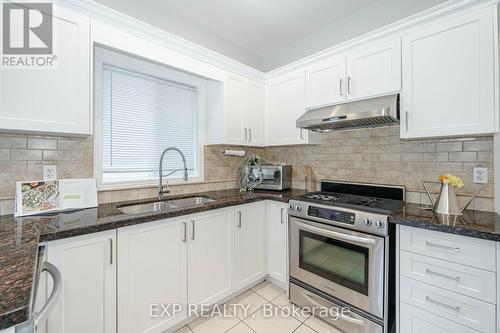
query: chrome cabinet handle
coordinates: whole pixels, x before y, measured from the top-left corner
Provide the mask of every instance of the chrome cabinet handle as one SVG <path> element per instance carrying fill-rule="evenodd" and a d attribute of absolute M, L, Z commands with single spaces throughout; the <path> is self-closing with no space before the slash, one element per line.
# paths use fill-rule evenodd
<path fill-rule="evenodd" d="M 408 131 L 408 118 L 409 114 L 407 110 L 405 113 L 405 123 L 406 131 Z"/>
<path fill-rule="evenodd" d="M 426 301 L 430 303 L 436 304 L 436 305 L 450 309 L 457 312 L 460 312 L 460 306 L 455 306 L 449 305 L 445 303 L 435 300 L 428 296 L 426 296 Z"/>
<path fill-rule="evenodd" d="M 244 128 L 244 141 L 248 141 L 248 132 L 247 128 Z"/>
<path fill-rule="evenodd" d="M 185 242 L 187 242 L 187 222 L 183 222 L 183 237 L 182 241 Z"/>
<path fill-rule="evenodd" d="M 456 281 L 460 281 L 460 277 L 458 276 L 455 277 L 451 276 L 441 273 L 437 272 L 427 269 L 425 270 L 427 274 L 437 276 L 451 280 Z"/>
<path fill-rule="evenodd" d="M 303 130 L 304 129 L 300 128 L 300 139 L 303 140 L 304 138 Z"/>
<path fill-rule="evenodd" d="M 343 95 L 343 86 L 344 80 L 341 78 L 339 81 L 339 93 L 342 97 Z"/>
<path fill-rule="evenodd" d="M 252 140 L 252 130 L 250 127 L 248 130 L 248 142 L 251 142 Z"/>
<path fill-rule="evenodd" d="M 195 221 L 193 220 L 191 220 L 192 228 L 192 233 L 191 240 L 195 240 Z"/>
<path fill-rule="evenodd" d="M 316 227 L 303 223 L 299 222 L 294 222 L 299 228 L 313 232 L 324 236 L 342 240 L 350 241 L 351 242 L 361 244 L 368 244 L 372 245 L 377 242 L 373 239 L 350 235 L 342 233 L 324 229 Z"/>
<path fill-rule="evenodd" d="M 110 255 L 109 264 L 112 265 L 113 265 L 113 240 L 111 237 L 109 240 L 109 247 Z"/>
<path fill-rule="evenodd" d="M 348 94 L 351 94 L 351 77 L 348 77 L 347 80 L 347 90 Z"/>
<path fill-rule="evenodd" d="M 364 326 L 366 324 L 363 320 L 344 315 L 344 314 L 336 312 L 337 316 L 338 314 L 338 319 L 360 326 Z M 316 306 L 320 308 L 326 307 L 322 304 L 313 299 L 313 297 L 317 297 L 316 296 L 307 292 L 301 291 L 302 295 L 310 302 L 312 303 Z"/>
<path fill-rule="evenodd" d="M 237 213 L 237 224 L 238 228 L 242 228 L 242 222 L 241 213 L 239 210 Z"/>
<path fill-rule="evenodd" d="M 425 244 L 430 247 L 433 247 L 448 250 L 459 252 L 460 250 L 460 248 L 458 247 L 447 246 L 439 244 L 432 243 L 428 241 L 426 241 Z"/>
<path fill-rule="evenodd" d="M 281 208 L 281 224 L 284 224 L 285 223 L 284 218 L 284 208 Z"/>

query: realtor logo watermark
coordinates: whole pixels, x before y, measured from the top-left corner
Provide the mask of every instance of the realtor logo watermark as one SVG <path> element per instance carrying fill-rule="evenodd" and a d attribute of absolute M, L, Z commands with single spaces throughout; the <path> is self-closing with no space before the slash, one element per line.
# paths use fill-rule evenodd
<path fill-rule="evenodd" d="M 2 2 L 2 66 L 13 68 L 49 68 L 54 67 L 57 57 L 53 53 L 54 44 L 53 9 L 53 4 L 50 2 L 9 2 Z"/>

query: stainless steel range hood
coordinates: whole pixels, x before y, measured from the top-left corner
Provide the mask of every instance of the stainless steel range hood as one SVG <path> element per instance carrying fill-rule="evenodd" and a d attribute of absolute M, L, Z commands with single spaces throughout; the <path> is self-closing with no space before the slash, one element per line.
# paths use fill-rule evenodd
<path fill-rule="evenodd" d="M 373 98 L 365 100 L 350 102 L 309 110 L 295 121 L 298 127 L 319 132 L 357 128 L 381 126 L 399 123 L 399 94 L 391 95 Z"/>

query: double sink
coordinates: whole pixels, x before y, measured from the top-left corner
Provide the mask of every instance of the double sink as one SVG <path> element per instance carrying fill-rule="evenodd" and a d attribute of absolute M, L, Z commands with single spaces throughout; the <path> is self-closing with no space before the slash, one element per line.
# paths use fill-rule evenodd
<path fill-rule="evenodd" d="M 165 212 L 173 210 L 182 209 L 193 207 L 201 206 L 208 203 L 214 202 L 217 200 L 204 196 L 194 196 L 190 197 L 161 201 L 157 201 L 146 203 L 125 205 L 117 208 L 124 214 L 139 214 L 144 213 Z"/>

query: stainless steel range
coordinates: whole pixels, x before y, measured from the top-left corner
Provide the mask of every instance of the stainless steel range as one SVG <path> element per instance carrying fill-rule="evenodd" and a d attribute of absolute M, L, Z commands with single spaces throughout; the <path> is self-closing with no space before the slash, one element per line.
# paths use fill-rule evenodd
<path fill-rule="evenodd" d="M 342 331 L 359 333 L 392 332 L 392 278 L 390 274 L 393 243 L 390 236 L 393 232 L 387 222 L 388 217 L 391 213 L 400 208 L 405 198 L 405 187 L 386 186 L 329 181 L 321 181 L 321 192 L 310 193 L 302 197 L 294 198 L 289 201 L 290 273 L 290 301 L 298 305 L 318 310 L 326 308 L 349 308 L 349 313 L 335 316 L 327 315 L 320 316 L 325 320 Z"/>

